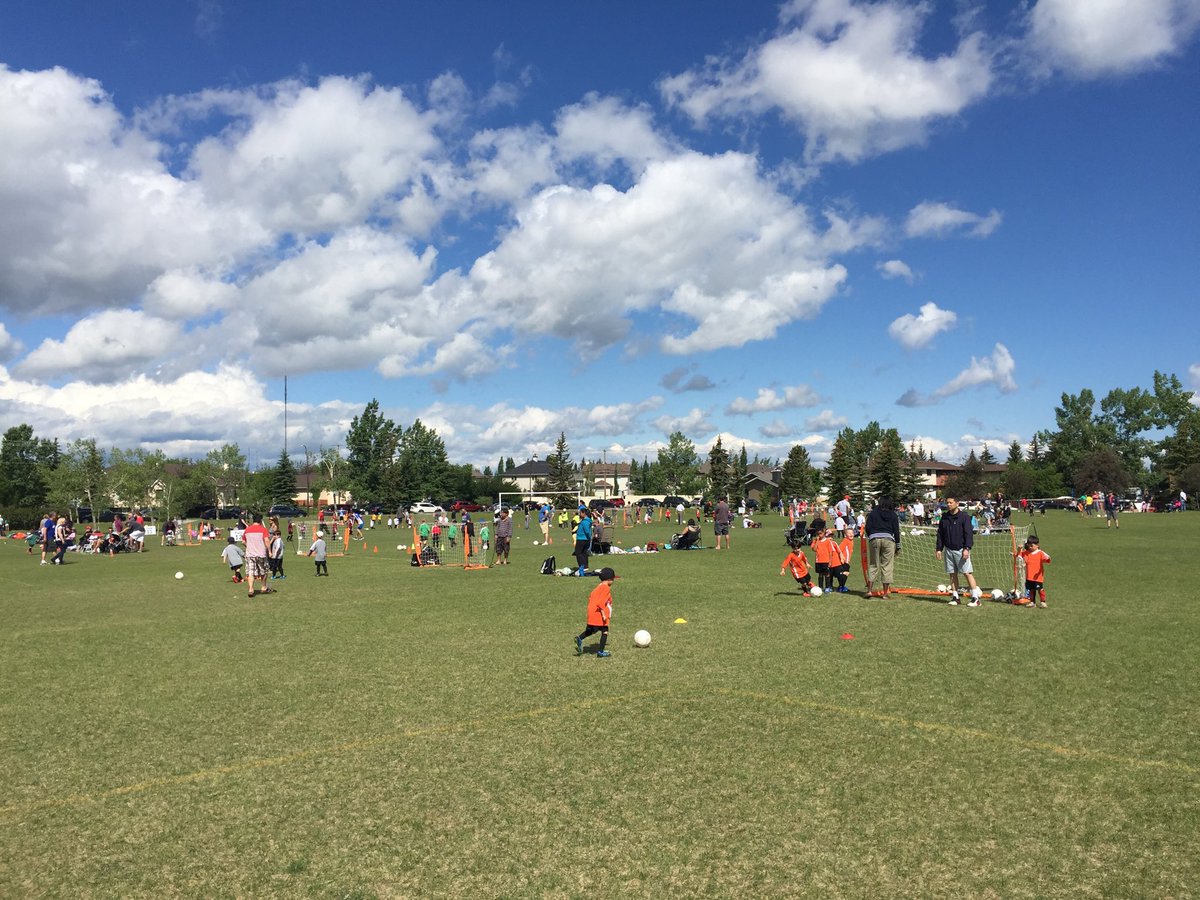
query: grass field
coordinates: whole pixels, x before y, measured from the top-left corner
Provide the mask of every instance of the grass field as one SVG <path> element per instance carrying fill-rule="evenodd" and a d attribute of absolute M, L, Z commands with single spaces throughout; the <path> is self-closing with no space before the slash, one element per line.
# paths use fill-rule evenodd
<path fill-rule="evenodd" d="M 519 525 L 512 567 L 473 572 L 411 569 L 396 532 L 378 531 L 329 564 L 331 578 L 313 578 L 311 563 L 291 554 L 278 593 L 249 600 L 218 559 L 220 546 L 162 549 L 118 559 L 70 557 L 67 567 L 39 567 L 14 540 L 0 546 L 0 896 L 699 896 L 1190 897 L 1200 892 L 1200 593 L 1196 585 L 1200 514 L 1124 516 L 1119 533 L 1064 511 L 1035 522 L 1049 554 L 1047 611 L 991 604 L 975 610 L 915 599 L 871 603 L 854 594 L 804 600 L 778 571 L 785 552 L 779 518 L 757 533 L 735 530 L 733 550 L 611 557 L 618 574 L 610 659 L 573 653 L 591 580 L 536 575 L 545 553 Z M 669 525 L 625 531 L 626 544 L 667 537 Z M 637 627 L 654 633 L 650 649 L 631 647 Z M 569 547 L 554 545 L 561 566 Z"/>

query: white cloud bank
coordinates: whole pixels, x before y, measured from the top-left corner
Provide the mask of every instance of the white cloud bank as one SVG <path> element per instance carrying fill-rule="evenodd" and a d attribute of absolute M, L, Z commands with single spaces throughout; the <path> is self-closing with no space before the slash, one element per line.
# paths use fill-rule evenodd
<path fill-rule="evenodd" d="M 753 399 L 738 397 L 727 406 L 726 413 L 734 415 L 752 415 L 757 413 L 787 409 L 814 407 L 823 399 L 808 385 L 787 386 L 780 391 L 773 388 L 760 388 Z"/>
<path fill-rule="evenodd" d="M 996 210 L 991 210 L 986 216 L 963 210 L 949 204 L 938 202 L 922 202 L 912 209 L 907 216 L 904 228 L 907 237 L 943 237 L 957 235 L 965 235 L 973 237 L 987 237 L 1002 223 L 1002 214 Z"/>

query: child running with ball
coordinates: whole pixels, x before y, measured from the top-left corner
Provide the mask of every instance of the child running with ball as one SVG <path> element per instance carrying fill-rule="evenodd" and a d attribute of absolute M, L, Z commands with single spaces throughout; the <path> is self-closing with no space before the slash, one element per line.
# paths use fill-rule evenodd
<path fill-rule="evenodd" d="M 611 655 L 606 646 L 612 611 L 612 583 L 617 577 L 613 569 L 606 567 L 600 570 L 600 584 L 589 594 L 585 630 L 574 639 L 577 656 L 583 654 L 583 640 L 596 633 L 601 635 L 596 657 L 605 658 Z"/>
<path fill-rule="evenodd" d="M 802 587 L 804 596 L 809 596 L 812 588 L 812 583 L 806 558 L 801 548 L 796 547 L 792 550 L 782 563 L 779 576 L 790 570 L 795 580 Z"/>

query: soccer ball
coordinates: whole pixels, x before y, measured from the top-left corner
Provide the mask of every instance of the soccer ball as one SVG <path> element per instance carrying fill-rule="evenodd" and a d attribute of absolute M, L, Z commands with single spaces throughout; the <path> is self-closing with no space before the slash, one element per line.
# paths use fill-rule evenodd
<path fill-rule="evenodd" d="M 634 633 L 633 640 L 636 647 L 643 648 L 647 647 L 651 644 L 652 637 L 649 631 L 642 629 Z"/>
<path fill-rule="evenodd" d="M 998 601 L 1003 600 L 1005 596 L 1003 591 L 999 589 L 994 589 L 991 595 L 993 599 Z"/>
<path fill-rule="evenodd" d="M 540 543 L 536 540 L 534 540 L 533 543 L 534 546 L 538 546 L 539 544 Z"/>
<path fill-rule="evenodd" d="M 813 596 L 821 596 L 823 593 L 823 589 L 818 586 L 811 587 L 810 594 Z"/>
<path fill-rule="evenodd" d="M 939 584 L 937 587 L 937 592 L 941 594 L 947 593 L 948 589 L 947 585 L 943 584 Z"/>
<path fill-rule="evenodd" d="M 184 577 L 184 573 L 181 571 L 177 571 L 174 576 L 176 580 L 182 580 Z"/>

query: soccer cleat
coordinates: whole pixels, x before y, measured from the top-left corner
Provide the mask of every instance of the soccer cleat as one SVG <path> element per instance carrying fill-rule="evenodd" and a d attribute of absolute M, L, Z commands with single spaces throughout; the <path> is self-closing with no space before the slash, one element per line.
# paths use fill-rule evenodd
<path fill-rule="evenodd" d="M 1019 606 L 1031 606 L 1032 602 L 1029 598 L 1025 597 L 1019 597 L 1013 601 L 1013 604 Z"/>
<path fill-rule="evenodd" d="M 948 605 L 955 606 L 959 605 L 959 601 L 957 596 L 952 596 L 950 600 L 948 601 Z"/>
<path fill-rule="evenodd" d="M 606 650 L 599 650 L 596 655 L 597 657 L 601 658 L 605 658 L 611 656 L 610 652 Z"/>
<path fill-rule="evenodd" d="M 1039 608 L 1043 609 L 1047 608 L 1047 604 L 1045 601 L 1040 601 L 1038 604 Z"/>
<path fill-rule="evenodd" d="M 582 638 L 577 636 L 574 639 L 576 650 L 576 655 L 582 655 L 583 651 L 583 643 Z"/>
<path fill-rule="evenodd" d="M 44 566 L 48 564 L 46 560 L 44 560 L 44 559 L 40 561 L 40 565 Z"/>
<path fill-rule="evenodd" d="M 981 599 L 977 598 L 972 598 L 966 605 L 971 608 L 975 608 L 980 607 L 982 603 Z"/>

